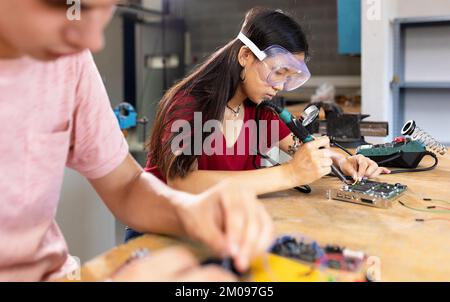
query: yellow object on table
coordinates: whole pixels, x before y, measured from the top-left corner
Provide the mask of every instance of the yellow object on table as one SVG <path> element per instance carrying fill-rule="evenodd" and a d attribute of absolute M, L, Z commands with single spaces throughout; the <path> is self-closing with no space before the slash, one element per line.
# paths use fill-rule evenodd
<path fill-rule="evenodd" d="M 312 265 L 303 264 L 290 259 L 271 254 L 256 259 L 251 265 L 250 282 L 327 282 L 331 280 L 328 277 Z"/>

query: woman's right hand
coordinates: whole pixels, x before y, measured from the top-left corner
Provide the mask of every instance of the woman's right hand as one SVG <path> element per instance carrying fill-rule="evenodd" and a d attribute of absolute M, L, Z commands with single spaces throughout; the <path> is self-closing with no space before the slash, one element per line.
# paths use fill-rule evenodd
<path fill-rule="evenodd" d="M 320 137 L 311 142 L 302 145 L 294 155 L 292 160 L 287 165 L 290 174 L 296 186 L 310 184 L 331 173 L 331 166 L 333 163 L 330 150 L 330 141 L 328 137 Z"/>

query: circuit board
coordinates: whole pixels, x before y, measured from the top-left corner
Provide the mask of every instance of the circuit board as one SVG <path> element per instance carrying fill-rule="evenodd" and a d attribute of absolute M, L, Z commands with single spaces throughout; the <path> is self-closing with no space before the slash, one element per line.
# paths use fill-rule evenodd
<path fill-rule="evenodd" d="M 238 279 L 245 282 L 336 282 L 334 281 L 344 282 L 367 281 L 366 270 L 365 264 L 367 257 L 362 251 L 353 251 L 344 247 L 333 245 L 320 246 L 316 241 L 297 236 L 290 235 L 286 235 L 277 238 L 267 253 L 252 260 L 250 268 L 247 272 L 241 273 L 237 271 L 231 258 L 222 259 L 214 258 L 208 259 L 202 262 L 202 265 L 216 264 L 240 278 Z"/>
<path fill-rule="evenodd" d="M 269 250 L 271 254 L 276 255 L 293 260 L 301 264 L 310 266 L 316 270 L 320 270 L 324 275 L 328 276 L 328 280 L 343 281 L 366 281 L 366 263 L 367 257 L 364 252 L 351 250 L 345 247 L 334 245 L 327 245 L 321 246 L 315 241 L 302 237 L 290 235 L 286 235 L 278 238 Z"/>
<path fill-rule="evenodd" d="M 380 208 L 390 208 L 393 201 L 407 190 L 407 186 L 398 183 L 396 184 L 391 184 L 364 180 L 353 185 L 346 185 L 339 190 L 329 190 L 328 195 L 329 199 L 339 200 L 349 202 Z"/>

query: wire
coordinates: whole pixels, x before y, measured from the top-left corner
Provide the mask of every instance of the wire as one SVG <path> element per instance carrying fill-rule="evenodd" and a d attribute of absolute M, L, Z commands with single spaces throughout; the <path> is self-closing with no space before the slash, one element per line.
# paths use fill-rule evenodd
<path fill-rule="evenodd" d="M 429 197 L 423 197 L 426 196 L 425 194 L 417 193 L 413 191 L 410 190 L 409 192 L 414 196 L 421 200 L 428 202 L 442 202 L 448 204 L 450 204 L 450 201 L 442 199 L 431 198 Z"/>
<path fill-rule="evenodd" d="M 330 137 L 331 145 L 336 147 L 340 149 L 346 153 L 351 156 L 354 156 L 354 154 L 353 154 L 344 147 L 338 143 L 336 142 L 334 137 Z"/>
<path fill-rule="evenodd" d="M 395 154 L 395 155 L 391 157 L 386 159 L 379 162 L 377 163 L 380 165 L 382 165 L 388 162 L 393 161 L 401 157 L 403 155 L 400 153 L 399 153 Z"/>
<path fill-rule="evenodd" d="M 450 223 L 450 218 L 438 217 L 434 217 L 436 218 L 422 219 L 415 219 L 416 222 L 421 222 L 438 221 L 449 221 Z"/>
<path fill-rule="evenodd" d="M 302 185 L 304 186 L 298 186 L 293 189 L 295 189 L 300 192 L 306 194 L 310 194 L 312 191 L 311 187 L 307 185 Z M 260 153 L 260 152 L 257 151 L 257 154 L 268 161 L 274 166 L 280 166 L 281 164 L 277 162 L 268 156 Z"/>
<path fill-rule="evenodd" d="M 400 204 L 405 207 L 413 210 L 428 213 L 437 213 L 450 214 L 450 208 L 443 207 L 439 206 L 433 206 L 427 207 L 427 210 L 413 208 L 404 204 L 403 202 L 399 201 Z M 421 223 L 432 221 L 450 221 L 450 218 L 440 217 L 435 217 L 426 219 L 422 218 L 418 218 L 414 220 L 417 222 L 423 222 Z M 450 202 L 445 200 L 439 199 L 423 198 L 418 194 L 416 193 L 412 193 L 417 196 L 421 199 L 421 200 L 430 202 L 435 201 L 439 201 L 450 204 Z M 437 208 L 448 209 L 446 210 L 440 211 L 432 210 L 430 209 L 435 209 Z"/>
<path fill-rule="evenodd" d="M 401 201 L 399 199 L 399 203 L 404 207 L 414 211 L 430 213 L 450 214 L 450 210 L 439 210 L 423 209 L 415 208 L 407 205 Z"/>
<path fill-rule="evenodd" d="M 426 201 L 431 202 L 436 201 L 445 203 L 450 204 L 450 201 L 448 201 L 440 199 L 439 199 L 423 198 L 423 201 Z"/>
<path fill-rule="evenodd" d="M 438 206 L 428 206 L 427 209 L 441 209 L 450 211 L 450 208 L 446 207 Z"/>

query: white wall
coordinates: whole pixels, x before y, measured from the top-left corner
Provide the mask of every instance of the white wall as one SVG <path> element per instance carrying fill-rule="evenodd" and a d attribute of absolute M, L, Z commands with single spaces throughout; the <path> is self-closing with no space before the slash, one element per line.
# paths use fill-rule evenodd
<path fill-rule="evenodd" d="M 393 29 L 391 22 L 396 18 L 441 16 L 450 15 L 450 0 L 432 0 L 428 1 L 418 0 L 363 0 L 362 19 L 362 108 L 363 113 L 371 114 L 371 120 L 388 121 L 391 125 L 393 121 L 392 102 L 392 96 L 390 86 L 393 76 Z M 377 7 L 380 9 L 378 18 L 371 20 L 372 14 L 368 16 L 368 12 L 372 12 Z M 413 108 L 406 108 L 407 113 L 409 117 L 425 113 L 415 112 Z M 430 132 L 434 131 L 427 128 L 429 127 L 437 129 L 442 125 L 434 125 L 428 124 L 425 128 Z M 394 136 L 398 136 L 398 133 L 391 133 L 390 139 Z M 378 142 L 383 140 L 373 140 L 373 142 Z"/>
<path fill-rule="evenodd" d="M 400 18 L 413 17 L 424 17 L 439 16 L 450 15 L 450 0 L 430 0 L 426 1 L 422 0 L 387 0 L 397 2 L 398 8 L 396 12 L 396 17 Z"/>
<path fill-rule="evenodd" d="M 372 115 L 368 120 L 379 121 L 388 121 L 391 125 L 393 120 L 393 115 L 391 106 L 392 102 L 392 97 L 389 83 L 392 79 L 393 75 L 392 50 L 393 32 L 389 22 L 396 16 L 397 5 L 396 0 L 381 0 L 377 1 L 361 0 L 363 2 L 362 7 L 362 113 Z M 371 142 L 380 142 L 385 140 L 378 138 L 370 138 Z"/>

